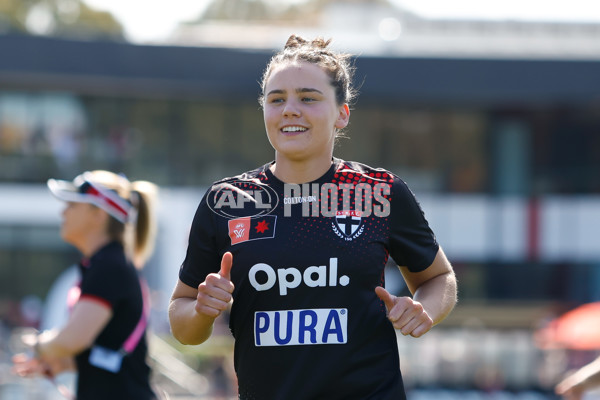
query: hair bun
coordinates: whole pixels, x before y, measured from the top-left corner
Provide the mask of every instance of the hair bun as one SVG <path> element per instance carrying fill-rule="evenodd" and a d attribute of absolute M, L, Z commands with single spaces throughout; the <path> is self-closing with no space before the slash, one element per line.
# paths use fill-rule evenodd
<path fill-rule="evenodd" d="M 321 37 L 315 38 L 317 39 L 312 40 L 311 45 L 316 48 L 323 49 L 327 49 L 327 48 L 331 42 L 331 39 L 325 40 L 325 39 Z"/>
<path fill-rule="evenodd" d="M 319 37 L 313 40 L 309 41 L 298 35 L 292 34 L 288 39 L 283 49 L 297 49 L 306 46 L 314 49 L 319 50 L 327 49 L 332 39 L 326 40 L 321 37 Z"/>
<path fill-rule="evenodd" d="M 299 48 L 308 43 L 308 41 L 298 35 L 292 34 L 288 39 L 284 47 L 285 49 L 294 48 Z"/>

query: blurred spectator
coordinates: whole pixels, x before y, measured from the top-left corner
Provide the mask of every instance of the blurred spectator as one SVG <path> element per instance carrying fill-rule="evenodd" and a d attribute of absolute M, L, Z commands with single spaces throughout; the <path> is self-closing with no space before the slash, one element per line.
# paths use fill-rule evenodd
<path fill-rule="evenodd" d="M 138 276 L 137 268 L 143 267 L 153 248 L 156 230 L 155 201 L 158 189 L 154 184 L 144 181 L 131 182 L 123 176 L 106 171 L 92 171 L 78 176 L 73 182 L 49 180 L 48 185 L 54 196 L 68 203 L 63 212 L 61 237 L 80 251 L 84 257 L 80 265 L 81 279 L 76 295 L 70 295 L 72 309 L 66 325 L 62 328 L 24 337 L 23 341 L 33 345 L 34 357 L 19 353 L 13 357 L 14 371 L 21 376 L 45 375 L 52 379 L 59 373 L 76 367 L 78 373 L 77 386 L 77 398 L 89 400 L 96 399 L 157 399 L 150 385 L 150 369 L 146 362 L 148 348 L 145 336 L 149 312 L 149 295 L 146 285 Z"/>

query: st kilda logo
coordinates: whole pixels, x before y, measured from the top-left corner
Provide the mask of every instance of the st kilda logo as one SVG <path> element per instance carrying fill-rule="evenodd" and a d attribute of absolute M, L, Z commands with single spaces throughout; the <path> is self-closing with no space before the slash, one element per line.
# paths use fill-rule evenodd
<path fill-rule="evenodd" d="M 362 211 L 346 210 L 344 211 L 337 211 L 334 221 L 332 224 L 332 228 L 335 234 L 346 241 L 350 241 L 356 238 L 362 234 L 364 230 L 364 224 L 362 218 Z"/>
<path fill-rule="evenodd" d="M 207 203 L 210 209 L 218 215 L 229 219 L 233 219 L 243 217 L 258 217 L 270 214 L 277 206 L 279 202 L 277 193 L 270 187 L 257 180 L 235 180 L 233 181 L 223 182 L 213 186 L 207 196 Z"/>

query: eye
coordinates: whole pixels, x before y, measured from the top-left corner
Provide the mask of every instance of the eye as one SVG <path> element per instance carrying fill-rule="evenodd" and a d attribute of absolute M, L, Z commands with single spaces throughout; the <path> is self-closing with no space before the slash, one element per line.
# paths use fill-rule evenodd
<path fill-rule="evenodd" d="M 316 101 L 316 99 L 312 97 L 302 97 L 302 102 L 312 102 Z"/>
<path fill-rule="evenodd" d="M 284 98 L 280 97 L 273 97 L 269 99 L 268 102 L 269 103 L 275 104 L 284 102 Z"/>

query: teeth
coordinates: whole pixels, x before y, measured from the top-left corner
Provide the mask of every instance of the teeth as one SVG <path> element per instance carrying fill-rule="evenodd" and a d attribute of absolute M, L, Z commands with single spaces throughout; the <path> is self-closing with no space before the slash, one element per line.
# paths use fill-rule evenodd
<path fill-rule="evenodd" d="M 302 132 L 307 130 L 306 128 L 297 126 L 287 126 L 289 127 L 285 127 L 281 130 L 284 132 Z"/>

